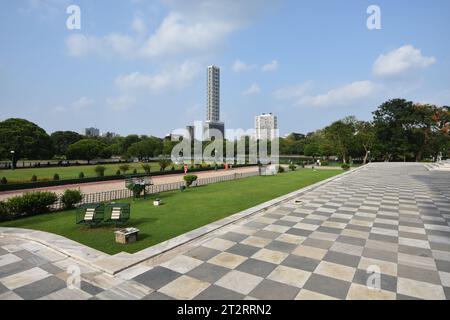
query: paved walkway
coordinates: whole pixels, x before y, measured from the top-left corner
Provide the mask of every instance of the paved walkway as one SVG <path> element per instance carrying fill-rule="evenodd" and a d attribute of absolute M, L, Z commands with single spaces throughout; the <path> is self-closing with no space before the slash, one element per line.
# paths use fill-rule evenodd
<path fill-rule="evenodd" d="M 450 172 L 428 172 L 422 164 L 383 164 L 371 164 L 352 174 L 337 179 L 305 194 L 292 201 L 278 206 L 248 220 L 225 228 L 221 234 L 212 236 L 188 251 L 154 265 L 144 262 L 112 277 L 84 266 L 39 244 L 13 239 L 0 238 L 0 299 L 255 299 L 450 299 Z M 73 274 L 66 272 L 68 267 L 81 266 L 81 289 L 67 289 L 66 278 L 73 279 Z M 367 282 L 377 285 L 376 277 L 367 273 L 368 269 L 381 271 L 380 290 L 368 289 Z"/>
<path fill-rule="evenodd" d="M 121 190 L 126 188 L 124 180 L 115 180 L 113 181 L 109 181 L 88 183 L 67 185 L 34 189 L 34 191 L 52 191 L 58 194 L 62 194 L 67 189 L 79 189 L 85 194 L 95 193 L 108 191 Z M 196 172 L 195 175 L 197 175 L 199 179 L 221 176 L 231 175 L 235 173 L 242 173 L 257 172 L 259 168 L 255 167 L 247 167 L 225 170 Z M 184 174 L 168 174 L 170 175 L 156 176 L 152 178 L 154 184 L 156 185 L 165 184 L 183 181 Z M 20 195 L 25 192 L 29 192 L 31 190 L 17 190 L 19 191 L 0 192 L 0 200 L 4 200 L 14 196 Z"/>

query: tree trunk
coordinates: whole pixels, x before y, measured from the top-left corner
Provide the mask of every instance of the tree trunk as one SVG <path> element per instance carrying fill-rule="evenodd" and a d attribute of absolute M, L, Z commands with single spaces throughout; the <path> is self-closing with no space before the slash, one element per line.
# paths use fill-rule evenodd
<path fill-rule="evenodd" d="M 369 154 L 367 150 L 365 153 L 365 155 L 363 159 L 363 163 L 364 165 L 368 162 L 367 161 Z"/>

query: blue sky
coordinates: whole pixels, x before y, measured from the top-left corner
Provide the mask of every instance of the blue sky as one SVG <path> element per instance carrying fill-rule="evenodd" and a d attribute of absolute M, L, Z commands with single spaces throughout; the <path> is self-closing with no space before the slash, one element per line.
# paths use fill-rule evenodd
<path fill-rule="evenodd" d="M 85 127 L 96 126 L 104 132 L 111 131 L 123 134 L 135 133 L 162 136 L 172 130 L 205 118 L 206 90 L 206 65 L 214 64 L 221 67 L 221 104 L 222 118 L 228 128 L 251 129 L 254 124 L 254 116 L 263 112 L 274 112 L 278 117 L 281 134 L 313 131 L 347 115 L 369 120 L 372 112 L 385 100 L 398 97 L 442 105 L 450 105 L 450 1 L 317 0 L 313 1 L 227 0 L 4 0 L 0 6 L 0 118 L 21 117 L 37 123 L 48 131 L 67 130 L 81 131 Z M 81 30 L 68 30 L 66 8 L 73 3 L 81 8 Z M 377 4 L 381 10 L 381 30 L 369 30 L 366 25 L 368 5 Z"/>

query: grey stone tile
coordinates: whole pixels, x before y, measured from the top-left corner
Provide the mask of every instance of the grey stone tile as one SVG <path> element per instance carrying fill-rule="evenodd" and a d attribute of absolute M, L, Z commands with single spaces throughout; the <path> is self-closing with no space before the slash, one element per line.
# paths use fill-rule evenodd
<path fill-rule="evenodd" d="M 298 288 L 267 279 L 265 279 L 251 292 L 250 292 L 249 296 L 259 299 L 264 300 L 290 300 L 294 299 L 299 292 L 301 288 Z"/>
<path fill-rule="evenodd" d="M 250 258 L 237 267 L 236 270 L 244 272 L 265 278 L 266 277 L 277 267 L 277 266 L 278 265 L 267 262 Z"/>
<path fill-rule="evenodd" d="M 142 299 L 143 300 L 175 300 L 175 299 L 162 293 L 155 291 L 153 292 Z"/>
<path fill-rule="evenodd" d="M 270 231 L 264 230 L 260 230 L 254 234 L 254 236 L 263 237 L 261 238 L 275 239 L 281 235 L 281 233 Z M 265 224 L 264 228 L 266 226 Z"/>
<path fill-rule="evenodd" d="M 397 244 L 398 242 L 398 237 L 393 236 L 383 235 L 375 233 L 370 233 L 369 235 L 369 239 L 372 240 L 388 242 Z"/>
<path fill-rule="evenodd" d="M 281 220 L 279 220 L 273 223 L 276 225 L 291 227 L 293 226 L 297 223 L 296 222 Z"/>
<path fill-rule="evenodd" d="M 398 300 L 422 300 L 417 298 L 397 293 L 396 298 Z"/>
<path fill-rule="evenodd" d="M 242 300 L 246 297 L 245 296 L 241 294 L 216 285 L 211 285 L 194 298 L 194 300 Z"/>
<path fill-rule="evenodd" d="M 312 274 L 305 284 L 303 288 L 312 291 L 323 294 L 340 299 L 345 299 L 348 293 L 351 283 L 344 281 L 324 276 L 316 274 Z"/>
<path fill-rule="evenodd" d="M 92 284 L 85 281 L 81 281 L 80 285 L 80 289 L 94 296 L 100 293 L 104 290 Z"/>
<path fill-rule="evenodd" d="M 208 263 L 204 263 L 199 266 L 188 272 L 186 275 L 206 282 L 213 283 L 214 283 L 224 276 L 224 275 L 230 271 L 229 269 L 216 265 Z"/>
<path fill-rule="evenodd" d="M 297 246 L 296 244 L 293 244 L 285 242 L 274 240 L 265 247 L 267 249 L 271 250 L 284 252 L 289 253 L 293 251 Z"/>
<path fill-rule="evenodd" d="M 246 227 L 258 229 L 262 229 L 268 225 L 266 224 L 254 221 L 251 221 L 247 223 L 244 226 Z"/>
<path fill-rule="evenodd" d="M 437 268 L 439 271 L 443 271 L 449 273 L 450 273 L 450 261 L 440 260 L 435 260 Z"/>
<path fill-rule="evenodd" d="M 348 224 L 346 227 L 346 229 L 357 230 L 355 231 L 370 232 L 371 230 L 371 228 L 369 227 L 363 226 L 352 224 Z"/>
<path fill-rule="evenodd" d="M 182 275 L 178 273 L 166 268 L 158 266 L 146 272 L 145 272 L 134 278 L 134 280 L 140 283 L 145 285 L 150 288 L 157 290 L 181 276 Z"/>
<path fill-rule="evenodd" d="M 47 264 L 40 265 L 39 267 L 44 270 L 54 275 L 62 272 L 65 271 L 51 263 L 47 263 Z"/>
<path fill-rule="evenodd" d="M 61 289 L 66 288 L 66 282 L 54 276 L 51 276 L 46 278 L 27 285 L 14 290 L 14 292 L 24 299 L 27 300 L 34 300 L 43 297 Z"/>
<path fill-rule="evenodd" d="M 319 264 L 320 262 L 321 261 L 310 258 L 301 256 L 293 255 L 289 255 L 281 264 L 289 267 L 306 271 L 313 272 Z"/>
<path fill-rule="evenodd" d="M 201 246 L 186 252 L 184 255 L 194 258 L 204 261 L 207 261 L 213 257 L 221 253 L 221 251 Z"/>
<path fill-rule="evenodd" d="M 313 231 L 305 230 L 296 228 L 292 228 L 288 230 L 284 233 L 295 235 L 304 237 L 308 237 L 312 232 Z"/>
<path fill-rule="evenodd" d="M 379 228 L 391 230 L 398 230 L 398 226 L 396 225 L 387 224 L 383 223 L 373 223 L 373 227 L 375 228 Z"/>
<path fill-rule="evenodd" d="M 355 245 L 357 246 L 364 247 L 366 243 L 366 240 L 360 238 L 347 236 L 341 235 L 337 238 L 337 240 L 335 241 L 347 244 Z"/>
<path fill-rule="evenodd" d="M 340 234 L 342 231 L 342 229 L 329 227 L 320 226 L 316 231 L 321 232 L 335 234 Z"/>
<path fill-rule="evenodd" d="M 450 287 L 444 287 L 444 292 L 446 296 L 446 299 L 449 300 L 450 300 Z"/>
<path fill-rule="evenodd" d="M 311 238 L 307 238 L 302 244 L 302 245 L 314 247 L 328 250 L 333 244 L 333 242 L 331 241 L 324 240 Z"/>
<path fill-rule="evenodd" d="M 416 233 L 406 232 L 400 231 L 399 233 L 399 237 L 402 238 L 407 238 L 412 239 L 423 240 L 428 241 L 428 239 L 427 235 L 418 234 Z"/>
<path fill-rule="evenodd" d="M 0 247 L 0 256 L 3 255 L 10 253 L 6 250 Z"/>
<path fill-rule="evenodd" d="M 400 277 L 434 284 L 441 285 L 440 277 L 438 272 L 426 269 L 418 268 L 410 266 L 399 264 L 397 267 L 397 276 Z"/>
<path fill-rule="evenodd" d="M 240 242 L 247 238 L 249 236 L 244 234 L 233 232 L 229 232 L 225 234 L 220 236 L 220 238 L 231 241 L 236 242 Z"/>
<path fill-rule="evenodd" d="M 312 219 L 310 219 L 306 218 L 301 221 L 301 222 L 307 224 L 316 225 L 320 225 L 324 222 L 322 220 Z"/>
<path fill-rule="evenodd" d="M 10 290 L 1 283 L 0 284 L 0 295 Z"/>
<path fill-rule="evenodd" d="M 381 289 L 393 292 L 397 292 L 397 277 L 385 274 L 380 274 L 380 281 Z M 367 281 L 373 274 L 361 269 L 357 269 L 353 278 L 352 282 L 360 284 L 365 286 L 367 285 Z"/>
<path fill-rule="evenodd" d="M 360 261 L 361 257 L 338 252 L 334 251 L 328 251 L 326 255 L 324 256 L 323 260 L 351 267 L 357 267 Z"/>
<path fill-rule="evenodd" d="M 260 250 L 260 248 L 248 245 L 242 244 L 237 244 L 225 251 L 227 252 L 235 254 L 246 257 L 250 257 L 258 251 Z"/>
<path fill-rule="evenodd" d="M 410 255 L 414 255 L 422 257 L 433 257 L 432 252 L 431 250 L 422 248 L 409 246 L 403 245 L 399 245 L 398 248 L 398 252 Z"/>
<path fill-rule="evenodd" d="M 30 263 L 22 260 L 17 262 L 5 265 L 0 268 L 0 279 L 11 275 L 17 273 L 28 270 L 34 267 L 35 266 Z"/>

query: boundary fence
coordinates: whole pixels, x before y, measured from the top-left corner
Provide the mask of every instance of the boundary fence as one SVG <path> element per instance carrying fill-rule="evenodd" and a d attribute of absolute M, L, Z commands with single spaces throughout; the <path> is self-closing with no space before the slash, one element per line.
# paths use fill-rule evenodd
<path fill-rule="evenodd" d="M 133 197 L 133 192 L 128 189 L 121 189 L 119 190 L 113 190 L 104 192 L 85 194 L 83 194 L 83 199 L 78 205 L 86 204 L 109 202 Z M 228 181 L 238 180 L 259 175 L 258 171 L 253 172 L 241 173 L 234 173 L 229 175 L 205 178 L 196 180 L 192 185 L 192 187 L 196 187 Z M 183 186 L 187 186 L 183 180 L 179 182 L 156 185 L 147 185 L 145 191 L 147 195 L 156 194 L 169 191 L 179 190 Z M 60 210 L 64 208 L 62 201 L 60 199 L 50 207 L 53 210 Z"/>

